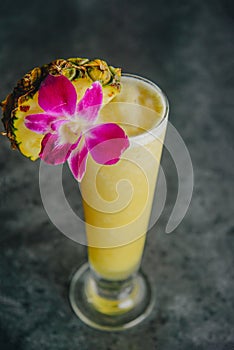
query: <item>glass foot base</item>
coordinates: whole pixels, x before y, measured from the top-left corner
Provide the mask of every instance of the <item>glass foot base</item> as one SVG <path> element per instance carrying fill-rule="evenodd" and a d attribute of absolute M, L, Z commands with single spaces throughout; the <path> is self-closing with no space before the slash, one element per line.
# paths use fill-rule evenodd
<path fill-rule="evenodd" d="M 134 326 L 143 321 L 150 313 L 153 308 L 154 302 L 154 297 L 148 280 L 144 274 L 140 272 L 127 280 L 123 281 L 108 281 L 95 277 L 87 262 L 77 270 L 72 279 L 70 287 L 69 296 L 71 305 L 75 313 L 83 322 L 92 327 L 98 329 L 110 331 L 120 331 Z"/>

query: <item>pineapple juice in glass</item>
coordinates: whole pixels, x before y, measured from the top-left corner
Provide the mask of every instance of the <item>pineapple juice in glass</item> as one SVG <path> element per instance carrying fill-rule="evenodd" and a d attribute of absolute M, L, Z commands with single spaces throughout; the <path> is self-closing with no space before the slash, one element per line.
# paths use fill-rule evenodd
<path fill-rule="evenodd" d="M 153 199 L 167 122 L 168 110 L 167 99 L 159 88 L 151 82 L 140 77 L 129 75 L 121 76 L 121 69 L 110 66 L 102 59 L 77 58 L 57 59 L 47 64 L 34 68 L 23 76 L 8 96 L 0 103 L 3 113 L 4 134 L 10 141 L 13 149 L 17 149 L 25 156 L 33 161 L 39 158 L 49 165 L 60 165 L 67 162 L 74 177 L 80 183 L 85 217 L 86 237 L 88 248 L 89 263 L 82 266 L 72 278 L 69 295 L 73 310 L 84 322 L 96 328 L 107 330 L 122 330 L 135 325 L 145 318 L 152 308 L 152 293 L 147 277 L 139 271 Z M 67 234 L 67 226 L 72 226 L 73 217 L 67 217 L 59 205 L 54 212 L 59 223 L 57 227 Z M 46 190 L 43 197 L 48 199 L 46 208 L 54 214 L 53 187 L 45 178 Z M 79 233 L 79 228 L 75 225 L 74 234 Z"/>
<path fill-rule="evenodd" d="M 168 102 L 162 91 L 153 83 L 143 78 L 132 75 L 123 75 L 121 93 L 114 98 L 109 104 L 105 105 L 100 114 L 100 122 L 110 121 L 119 124 L 126 132 L 130 141 L 130 146 L 124 153 L 119 162 L 111 166 L 99 165 L 89 157 L 85 175 L 81 183 L 81 189 L 86 225 L 89 263 L 81 267 L 74 276 L 71 283 L 70 294 L 71 305 L 78 316 L 86 323 L 93 327 L 106 330 L 120 330 L 128 328 L 140 322 L 149 314 L 153 304 L 153 295 L 148 281 L 145 275 L 139 271 L 151 210 L 166 128 L 168 113 Z"/>

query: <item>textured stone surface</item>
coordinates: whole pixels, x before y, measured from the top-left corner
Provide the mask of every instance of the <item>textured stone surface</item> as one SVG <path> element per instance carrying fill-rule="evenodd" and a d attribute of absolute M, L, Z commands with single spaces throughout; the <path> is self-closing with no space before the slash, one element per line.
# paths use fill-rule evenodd
<path fill-rule="evenodd" d="M 78 56 L 101 57 L 114 65 L 122 66 L 124 71 L 140 74 L 157 82 L 168 94 L 171 105 L 170 119 L 182 135 L 191 154 L 195 175 L 195 184 L 192 202 L 186 217 L 174 233 L 168 235 L 163 232 L 177 192 L 177 179 L 173 163 L 165 151 L 162 164 L 168 180 L 168 194 L 166 207 L 158 224 L 149 234 L 143 261 L 144 268 L 157 288 L 157 304 L 150 318 L 139 326 L 123 333 L 108 333 L 92 330 L 80 322 L 71 311 L 67 296 L 70 276 L 74 270 L 86 257 L 85 248 L 74 243 L 62 235 L 50 222 L 41 203 L 38 182 L 38 163 L 32 163 L 17 152 L 12 152 L 6 139 L 1 138 L 0 157 L 0 211 L 1 223 L 0 246 L 0 348 L 4 350 L 51 350 L 55 349 L 136 350 L 146 349 L 169 350 L 205 349 L 210 350 L 230 350 L 234 348 L 234 220 L 233 216 L 234 200 L 233 134 L 234 130 L 234 8 L 231 0 L 217 1 L 137 1 L 78 0 L 36 2 L 27 0 L 10 2 L 2 0 L 0 4 L 0 98 L 3 99 L 20 77 L 31 68 L 56 58 Z M 67 195 L 75 207 L 77 198 L 71 186 L 67 185 Z"/>

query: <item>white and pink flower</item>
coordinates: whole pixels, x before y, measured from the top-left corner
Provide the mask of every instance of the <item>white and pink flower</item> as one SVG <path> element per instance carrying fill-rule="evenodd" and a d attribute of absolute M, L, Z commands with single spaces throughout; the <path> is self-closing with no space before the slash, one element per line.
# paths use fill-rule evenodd
<path fill-rule="evenodd" d="M 110 165 L 118 162 L 122 154 L 129 146 L 129 140 L 123 129 L 115 123 L 96 124 L 98 116 L 103 100 L 102 86 L 98 81 L 94 82 L 91 87 L 87 89 L 82 99 L 78 102 L 76 90 L 72 83 L 64 76 L 55 76 L 49 75 L 40 86 L 38 100 L 39 106 L 45 111 L 42 113 L 28 115 L 25 119 L 25 125 L 30 130 L 44 135 L 41 145 L 41 151 L 39 155 L 46 163 L 54 165 L 62 164 L 67 160 L 74 177 L 79 181 L 81 181 L 85 173 L 88 154 L 99 164 Z"/>

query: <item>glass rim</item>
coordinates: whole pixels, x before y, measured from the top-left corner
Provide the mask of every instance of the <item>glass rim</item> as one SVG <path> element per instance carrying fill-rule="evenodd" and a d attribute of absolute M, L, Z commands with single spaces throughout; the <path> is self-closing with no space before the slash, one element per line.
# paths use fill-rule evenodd
<path fill-rule="evenodd" d="M 134 136 L 130 136 L 129 139 L 132 141 L 138 141 L 143 138 L 144 138 L 147 133 L 149 133 L 153 136 L 159 130 L 163 127 L 164 124 L 167 120 L 169 112 L 169 102 L 167 97 L 163 90 L 155 83 L 152 81 L 144 77 L 129 73 L 122 73 L 121 77 L 123 77 L 135 79 L 143 82 L 149 85 L 154 89 L 155 89 L 162 99 L 163 104 L 164 106 L 164 110 L 162 115 L 159 121 L 155 126 L 139 135 Z"/>

